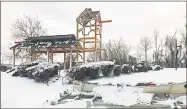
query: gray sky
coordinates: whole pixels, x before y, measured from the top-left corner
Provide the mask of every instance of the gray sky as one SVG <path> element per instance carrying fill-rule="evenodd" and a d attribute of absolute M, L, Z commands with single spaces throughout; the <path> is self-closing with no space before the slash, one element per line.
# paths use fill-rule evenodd
<path fill-rule="evenodd" d="M 112 20 L 112 23 L 104 24 L 103 29 L 103 42 L 105 42 L 109 39 L 116 39 L 120 38 L 120 37 L 124 39 L 126 43 L 131 45 L 134 47 L 136 46 L 140 38 L 145 36 L 152 37 L 154 29 L 158 29 L 162 38 L 167 34 L 171 35 L 174 34 L 175 29 L 183 29 L 186 22 L 186 2 L 102 2 L 58 2 L 2 2 L 1 5 L 1 46 L 3 50 L 9 50 L 11 40 L 10 33 L 10 28 L 12 23 L 17 19 L 23 16 L 23 14 L 28 14 L 34 16 L 38 15 L 39 19 L 40 19 L 50 35 L 76 33 L 76 19 L 81 12 L 86 8 L 92 8 L 92 10 L 98 10 L 101 12 L 101 16 L 103 20 Z"/>

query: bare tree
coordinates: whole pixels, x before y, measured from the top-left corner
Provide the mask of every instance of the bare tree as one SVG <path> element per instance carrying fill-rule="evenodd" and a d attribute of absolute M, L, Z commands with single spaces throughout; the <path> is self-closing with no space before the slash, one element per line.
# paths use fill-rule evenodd
<path fill-rule="evenodd" d="M 163 54 L 163 41 L 164 40 L 160 39 L 159 35 L 159 31 L 157 30 L 154 31 L 154 37 L 153 35 L 154 39 L 154 44 L 155 50 L 153 54 L 156 66 L 157 64 L 161 64 L 161 62 L 160 62 L 162 58 Z"/>
<path fill-rule="evenodd" d="M 159 33 L 156 29 L 154 32 L 154 38 L 155 46 L 155 50 L 154 54 L 156 66 L 158 63 L 158 43 Z"/>
<path fill-rule="evenodd" d="M 176 36 L 177 30 L 176 30 L 173 36 L 171 36 L 167 35 L 165 39 L 165 61 L 168 66 L 168 67 L 173 68 L 174 68 L 174 64 L 175 52 L 175 43 L 177 39 L 176 40 Z"/>
<path fill-rule="evenodd" d="M 102 53 L 102 57 L 101 55 L 102 59 L 100 60 L 107 61 L 111 61 L 115 60 L 116 64 L 120 64 L 121 65 L 128 62 L 128 55 L 131 49 L 131 46 L 129 46 L 126 44 L 125 43 L 122 39 L 118 39 L 120 40 L 115 41 L 117 40 L 113 41 L 109 40 L 110 41 L 103 46 L 104 50 Z M 92 53 L 91 52 L 87 60 L 92 61 L 95 59 L 95 55 Z"/>
<path fill-rule="evenodd" d="M 44 29 L 41 22 L 38 18 L 36 15 L 36 17 L 32 17 L 29 15 L 23 15 L 23 17 L 18 19 L 14 22 L 13 22 L 12 26 L 10 30 L 11 30 L 11 35 L 13 39 L 17 41 L 18 40 L 22 41 L 23 40 L 29 37 L 34 37 L 41 36 L 46 34 L 46 29 Z M 22 59 L 23 62 L 23 59 L 30 59 L 30 53 L 28 52 L 24 49 L 23 50 L 19 50 L 17 56 L 17 58 Z"/>
<path fill-rule="evenodd" d="M 186 32 L 187 28 L 187 24 L 186 23 L 185 28 L 183 31 L 182 29 L 180 33 L 182 37 L 181 42 L 181 44 L 183 49 L 182 52 L 184 53 L 181 53 L 182 57 L 179 61 L 180 64 L 184 59 L 185 62 L 183 63 L 187 65 L 186 63 L 187 61 L 187 50 L 186 52 L 187 45 L 187 41 L 186 37 L 187 39 L 186 35 L 187 36 Z M 186 67 L 186 66 L 185 65 L 185 67 Z"/>
<path fill-rule="evenodd" d="M 141 38 L 140 41 L 140 46 L 143 51 L 144 51 L 145 57 L 145 62 L 147 65 L 147 55 L 148 49 L 149 51 L 152 47 L 151 40 L 150 38 L 145 36 L 146 37 Z"/>
<path fill-rule="evenodd" d="M 16 20 L 12 25 L 11 31 L 12 37 L 16 40 L 23 40 L 29 37 L 34 37 L 41 36 L 45 34 L 46 34 L 46 29 L 44 29 L 42 25 L 40 20 L 39 20 L 37 16 L 35 17 L 29 16 L 31 15 L 23 15 L 23 17 L 19 19 Z"/>
<path fill-rule="evenodd" d="M 135 54 L 138 60 L 138 62 L 142 61 L 142 52 L 139 46 L 137 46 L 136 49 L 136 53 Z"/>

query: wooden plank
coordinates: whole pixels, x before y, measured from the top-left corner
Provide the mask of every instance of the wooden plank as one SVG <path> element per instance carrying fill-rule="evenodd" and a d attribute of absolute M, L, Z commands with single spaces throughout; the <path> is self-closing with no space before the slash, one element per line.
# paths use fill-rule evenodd
<path fill-rule="evenodd" d="M 93 25 L 87 25 L 84 27 L 94 27 L 95 25 L 96 24 L 91 24 Z M 96 25 L 98 26 L 99 26 L 101 25 Z"/>
<path fill-rule="evenodd" d="M 97 36 L 97 25 L 96 27 L 97 23 L 95 19 L 95 63 L 97 60 L 97 51 L 96 53 L 97 47 L 97 42 L 96 44 Z"/>
<path fill-rule="evenodd" d="M 15 67 L 15 48 L 13 48 L 13 65 L 11 66 Z"/>
<path fill-rule="evenodd" d="M 99 22 L 101 23 L 108 23 L 113 21 L 111 20 L 105 20 L 103 21 Z"/>
<path fill-rule="evenodd" d="M 70 68 L 72 68 L 72 47 L 70 45 Z"/>
<path fill-rule="evenodd" d="M 64 53 L 64 72 L 66 69 L 66 53 Z"/>
<path fill-rule="evenodd" d="M 85 37 L 84 39 L 84 35 L 83 37 L 77 39 L 81 41 L 82 40 L 91 39 L 95 39 L 95 37 Z"/>

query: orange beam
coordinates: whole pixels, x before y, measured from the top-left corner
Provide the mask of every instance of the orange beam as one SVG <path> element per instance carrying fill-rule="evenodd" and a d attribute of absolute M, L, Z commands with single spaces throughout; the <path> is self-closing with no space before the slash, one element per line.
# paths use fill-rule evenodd
<path fill-rule="evenodd" d="M 99 22 L 101 23 L 108 23 L 113 21 L 111 20 L 105 20 L 103 21 Z"/>

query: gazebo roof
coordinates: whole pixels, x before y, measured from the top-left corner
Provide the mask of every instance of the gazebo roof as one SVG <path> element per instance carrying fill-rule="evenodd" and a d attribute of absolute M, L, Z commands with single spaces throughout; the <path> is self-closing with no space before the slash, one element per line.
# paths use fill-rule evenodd
<path fill-rule="evenodd" d="M 71 46 L 75 46 L 77 43 L 80 47 L 81 46 L 79 42 L 78 44 L 76 38 L 74 34 L 69 34 L 65 35 L 57 35 L 45 36 L 33 37 L 29 37 L 20 43 L 15 45 L 9 49 L 18 48 L 16 49 L 29 48 L 35 49 L 40 51 L 41 50 L 45 51 L 46 53 L 47 48 L 70 48 Z"/>

